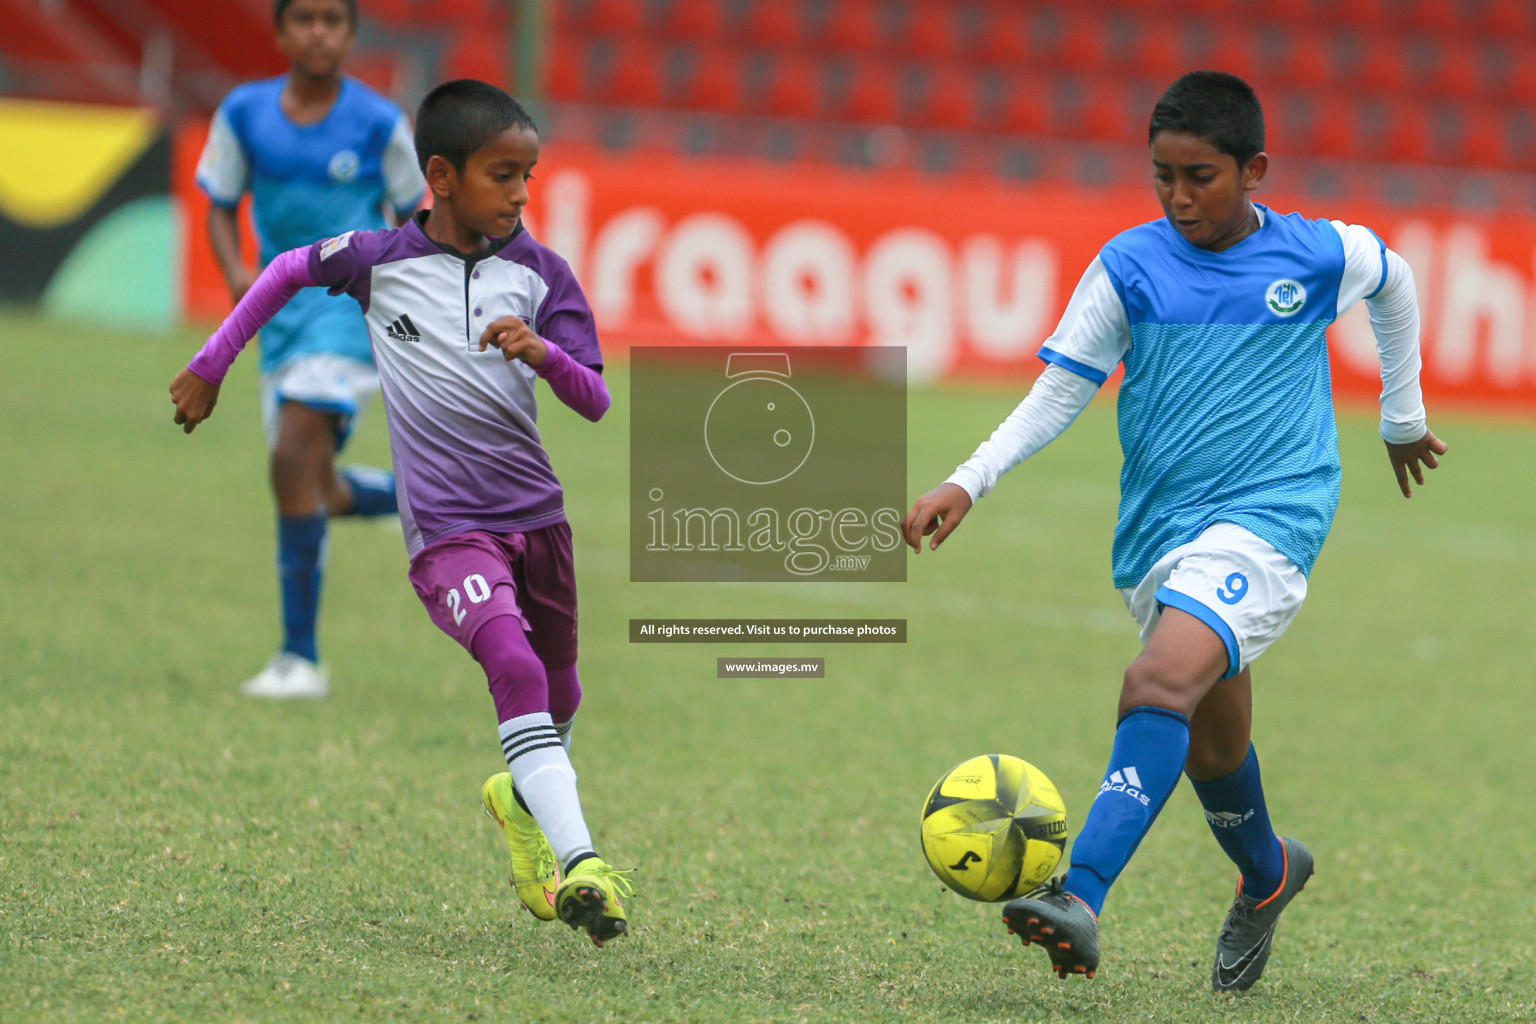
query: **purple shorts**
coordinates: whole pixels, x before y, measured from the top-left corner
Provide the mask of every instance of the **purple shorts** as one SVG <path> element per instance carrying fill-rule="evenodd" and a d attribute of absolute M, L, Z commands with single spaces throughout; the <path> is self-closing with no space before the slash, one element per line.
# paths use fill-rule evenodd
<path fill-rule="evenodd" d="M 529 644 L 548 669 L 567 668 L 577 660 L 577 604 L 571 533 L 568 523 L 562 522 L 524 533 L 495 533 L 475 531 L 451 535 L 425 548 L 412 559 L 409 579 L 435 625 L 472 653 L 473 638 L 485 623 L 499 616 L 514 616 L 528 635 Z"/>

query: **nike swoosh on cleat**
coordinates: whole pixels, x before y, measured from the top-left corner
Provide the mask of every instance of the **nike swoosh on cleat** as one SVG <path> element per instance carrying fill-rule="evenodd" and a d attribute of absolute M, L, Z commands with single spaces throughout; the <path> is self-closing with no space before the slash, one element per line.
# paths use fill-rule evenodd
<path fill-rule="evenodd" d="M 555 895 L 546 889 L 543 891 L 549 906 L 554 907 L 555 905 Z"/>
<path fill-rule="evenodd" d="M 1244 970 L 1253 963 L 1265 946 L 1271 941 L 1274 931 L 1272 926 L 1261 938 L 1256 944 L 1230 964 L 1226 963 L 1223 957 L 1218 956 L 1217 964 L 1218 972 L 1229 972 L 1235 977 L 1240 977 Z"/>

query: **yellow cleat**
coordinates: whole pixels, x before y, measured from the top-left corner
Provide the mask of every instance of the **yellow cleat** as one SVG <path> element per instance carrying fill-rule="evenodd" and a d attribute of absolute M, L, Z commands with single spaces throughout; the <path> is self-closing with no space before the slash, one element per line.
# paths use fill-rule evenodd
<path fill-rule="evenodd" d="M 482 801 L 485 813 L 499 824 L 510 849 L 511 863 L 510 885 L 515 889 L 525 909 L 542 921 L 556 920 L 556 895 L 560 879 L 556 858 L 546 836 L 535 820 L 513 797 L 511 774 L 503 772 L 488 778 L 482 789 Z"/>
<path fill-rule="evenodd" d="M 598 857 L 590 857 L 577 863 L 555 892 L 556 909 L 560 918 L 573 928 L 584 928 L 594 944 L 600 947 L 608 940 L 627 934 L 627 916 L 619 898 L 633 896 L 633 888 L 627 877 L 628 872 L 615 869 Z"/>

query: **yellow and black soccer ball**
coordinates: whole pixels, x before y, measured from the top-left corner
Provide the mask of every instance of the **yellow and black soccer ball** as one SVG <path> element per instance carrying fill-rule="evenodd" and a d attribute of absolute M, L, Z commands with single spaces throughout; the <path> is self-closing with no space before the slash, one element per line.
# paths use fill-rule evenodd
<path fill-rule="evenodd" d="M 921 843 L 928 864 L 945 884 L 967 898 L 990 902 L 1008 900 L 1034 890 L 1050 876 L 1062 857 L 1068 834 L 1065 806 L 1055 786 L 1043 772 L 1022 759 L 1008 755 L 990 754 L 970 758 L 944 774 L 930 791 L 922 810 Z"/>

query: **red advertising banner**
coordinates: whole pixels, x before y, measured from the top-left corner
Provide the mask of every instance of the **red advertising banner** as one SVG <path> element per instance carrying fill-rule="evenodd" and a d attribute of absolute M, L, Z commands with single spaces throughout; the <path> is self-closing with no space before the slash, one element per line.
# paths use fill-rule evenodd
<path fill-rule="evenodd" d="M 1160 213 L 1151 189 L 1112 191 L 1011 184 L 992 178 L 945 177 L 649 153 L 618 154 L 552 145 L 538 169 L 527 219 L 530 231 L 569 260 L 591 299 L 606 348 L 642 343 L 894 344 L 908 346 L 911 378 L 1033 376 L 1041 367 L 1034 353 L 1053 329 L 1080 274 L 1109 238 Z M 1349 203 L 1293 202 L 1260 192 L 1268 206 L 1369 225 L 1414 268 L 1423 314 L 1424 384 L 1430 398 L 1536 412 L 1536 218 L 1505 213 L 1485 215 Z M 1336 392 L 1344 397 L 1373 400 L 1380 388 L 1373 338 L 1363 302 L 1330 331 Z M 186 245 L 188 314 L 222 316 L 228 303 L 203 239 L 194 236 Z M 190 180 L 202 134 L 194 130 L 179 141 L 177 168 L 189 232 L 202 236 L 204 203 Z"/>

